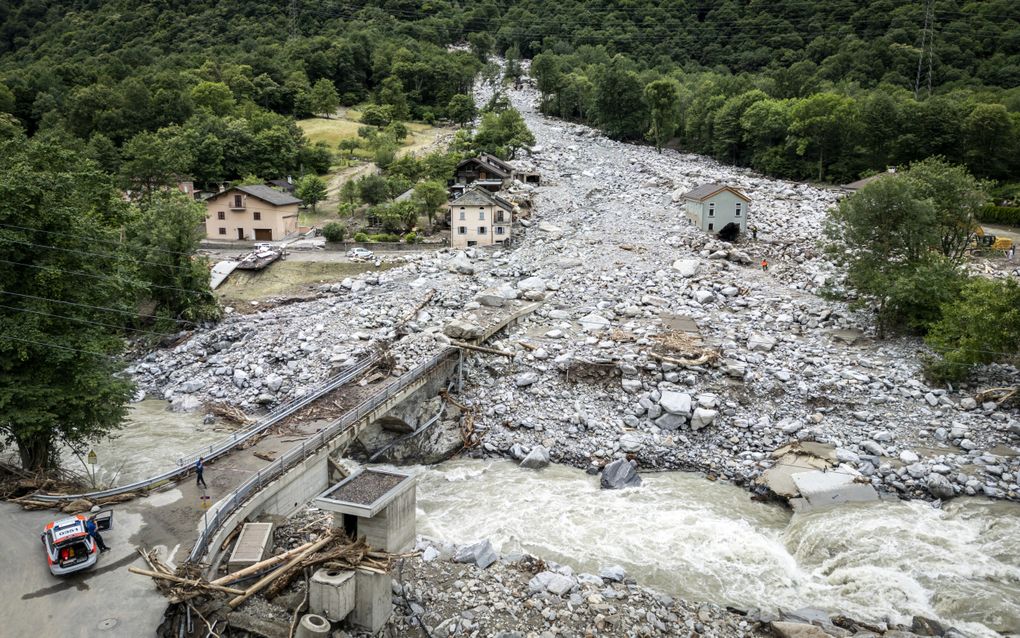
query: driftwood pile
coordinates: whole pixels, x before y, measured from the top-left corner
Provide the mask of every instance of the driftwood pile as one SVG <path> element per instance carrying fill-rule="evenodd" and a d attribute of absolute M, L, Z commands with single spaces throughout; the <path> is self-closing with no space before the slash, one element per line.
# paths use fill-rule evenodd
<path fill-rule="evenodd" d="M 308 573 L 315 567 L 346 570 L 357 569 L 386 574 L 390 568 L 391 554 L 374 551 L 362 539 L 352 540 L 339 529 L 326 532 L 322 537 L 240 570 L 213 580 L 204 579 L 201 566 L 185 563 L 174 570 L 158 559 L 154 552 L 139 551 L 149 565 L 149 570 L 129 566 L 129 572 L 153 578 L 160 590 L 170 603 L 160 635 L 192 635 L 193 630 L 199 632 L 193 635 L 215 635 L 216 627 L 223 623 L 225 628 L 228 614 L 256 594 L 270 600 L 284 591 L 297 576 Z"/>
<path fill-rule="evenodd" d="M 666 354 L 656 353 L 648 353 L 651 357 L 657 360 L 683 367 L 699 366 L 714 363 L 719 359 L 719 354 L 716 350 L 702 346 L 698 339 L 687 333 L 680 331 L 668 331 L 651 337 Z"/>

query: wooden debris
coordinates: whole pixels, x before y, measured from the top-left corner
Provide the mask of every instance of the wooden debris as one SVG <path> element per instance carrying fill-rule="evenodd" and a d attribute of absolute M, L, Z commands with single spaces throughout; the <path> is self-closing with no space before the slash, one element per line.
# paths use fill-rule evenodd
<path fill-rule="evenodd" d="M 271 462 L 275 460 L 275 452 L 269 452 L 255 451 L 253 454 L 254 456 L 263 460 Z"/>
<path fill-rule="evenodd" d="M 451 341 L 451 345 L 459 348 L 491 354 L 513 358 L 515 353 L 506 351 L 470 344 L 459 341 Z"/>
<path fill-rule="evenodd" d="M 991 388 L 978 393 L 974 399 L 980 404 L 990 401 L 994 401 L 999 406 L 1011 401 L 1020 401 L 1020 386 L 1010 387 Z"/>
<path fill-rule="evenodd" d="M 225 420 L 242 426 L 248 424 L 251 420 L 243 411 L 235 406 L 232 406 L 221 403 L 210 403 L 207 407 L 213 414 Z"/>
<path fill-rule="evenodd" d="M 688 359 L 681 359 L 659 355 L 655 353 L 649 353 L 649 356 L 657 360 L 683 367 L 691 367 L 704 365 L 713 362 L 718 359 L 718 354 L 713 352 L 704 352 L 696 358 Z"/>
<path fill-rule="evenodd" d="M 251 565 L 235 572 L 211 581 L 211 584 L 220 585 L 226 585 L 278 564 L 309 548 L 314 542 L 308 542 L 296 548 Z"/>
<path fill-rule="evenodd" d="M 217 591 L 238 595 L 245 595 L 245 591 L 226 587 L 205 582 L 200 579 L 188 579 L 179 577 L 159 571 L 154 571 L 146 570 L 129 565 L 128 571 L 137 574 L 181 584 L 188 586 L 190 588 Z"/>
<path fill-rule="evenodd" d="M 262 578 L 247 590 L 231 600 L 228 604 L 231 608 L 235 608 L 253 595 L 261 591 L 277 579 L 286 574 L 293 574 L 292 570 L 296 568 L 306 556 L 312 553 L 333 540 L 334 536 L 330 535 L 317 541 L 293 558 L 278 570 Z"/>

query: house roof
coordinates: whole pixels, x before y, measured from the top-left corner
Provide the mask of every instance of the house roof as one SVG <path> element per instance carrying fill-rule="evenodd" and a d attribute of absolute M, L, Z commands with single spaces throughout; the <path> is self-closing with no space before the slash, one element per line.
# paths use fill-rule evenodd
<path fill-rule="evenodd" d="M 479 156 L 487 163 L 500 168 L 508 173 L 512 173 L 513 169 L 513 166 L 507 162 L 489 153 L 483 153 Z"/>
<path fill-rule="evenodd" d="M 260 199 L 274 205 L 279 206 L 302 203 L 302 200 L 265 185 L 247 185 L 243 186 L 236 186 L 223 192 L 228 192 L 231 190 L 237 190 Z"/>
<path fill-rule="evenodd" d="M 507 164 L 500 162 L 503 166 L 491 163 L 482 157 L 476 157 L 474 158 L 469 158 L 462 161 L 457 165 L 457 169 L 469 164 L 478 164 L 487 170 L 492 172 L 500 177 L 504 178 L 509 177 L 511 173 L 510 169 L 502 168 Z"/>
<path fill-rule="evenodd" d="M 728 191 L 748 202 L 751 201 L 749 197 L 734 187 L 716 183 L 707 183 L 699 186 L 684 194 L 683 198 L 696 201 L 704 201 L 724 190 Z"/>
<path fill-rule="evenodd" d="M 884 176 L 891 174 L 892 173 L 880 173 L 860 179 L 842 186 L 846 190 L 856 191 Z"/>
<path fill-rule="evenodd" d="M 478 188 L 471 188 L 459 197 L 451 202 L 449 206 L 486 206 L 493 205 L 498 206 L 508 211 L 512 212 L 512 206 L 509 202 L 482 189 Z"/>
<path fill-rule="evenodd" d="M 284 189 L 287 192 L 291 192 L 295 189 L 295 184 L 287 179 L 282 178 L 280 179 L 266 180 L 266 185 L 271 187 L 280 188 Z"/>

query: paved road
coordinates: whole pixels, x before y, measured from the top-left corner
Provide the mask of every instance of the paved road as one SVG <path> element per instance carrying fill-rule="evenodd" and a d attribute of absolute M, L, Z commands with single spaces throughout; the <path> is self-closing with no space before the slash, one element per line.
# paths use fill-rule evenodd
<path fill-rule="evenodd" d="M 50 636 L 90 638 L 94 637 L 131 638 L 150 636 L 158 625 L 165 609 L 165 600 L 147 579 L 126 572 L 127 565 L 144 563 L 129 540 L 142 529 L 142 515 L 118 511 L 115 517 L 115 528 L 103 537 L 112 550 L 102 556 L 97 566 L 89 571 L 61 578 L 51 576 L 38 535 L 46 523 L 54 519 L 54 513 L 49 511 L 26 512 L 12 503 L 0 503 L 0 535 L 5 544 L 0 557 L 0 635 L 39 638 Z"/>
<path fill-rule="evenodd" d="M 184 560 L 197 537 L 202 522 L 198 495 L 207 493 L 214 503 L 268 462 L 253 455 L 255 451 L 277 455 L 290 448 L 294 440 L 313 433 L 323 423 L 311 421 L 263 438 L 255 446 L 234 453 L 207 465 L 205 476 L 209 490 L 199 492 L 192 478 L 167 491 L 115 506 L 114 529 L 102 536 L 112 551 L 102 555 L 97 566 L 89 571 L 59 578 L 50 574 L 39 536 L 46 523 L 64 516 L 52 511 L 26 511 L 12 503 L 0 502 L 0 537 L 6 545 L 0 550 L 0 637 L 49 638 L 146 638 L 154 635 L 166 608 L 166 602 L 149 578 L 129 573 L 128 565 L 147 567 L 135 548 L 155 549 L 179 562 Z"/>

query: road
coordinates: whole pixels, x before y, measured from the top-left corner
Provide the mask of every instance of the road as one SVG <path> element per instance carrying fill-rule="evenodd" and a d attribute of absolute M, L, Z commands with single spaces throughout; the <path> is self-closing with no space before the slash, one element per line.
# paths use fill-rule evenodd
<path fill-rule="evenodd" d="M 0 615 L 3 619 L 2 636 L 37 636 L 134 638 L 151 635 L 159 623 L 166 606 L 165 600 L 148 579 L 129 574 L 126 570 L 128 565 L 144 563 L 131 541 L 143 528 L 142 515 L 119 511 L 115 514 L 114 530 L 104 534 L 104 539 L 111 548 L 90 571 L 59 578 L 50 574 L 38 535 L 46 523 L 54 519 L 54 513 L 49 511 L 25 512 L 16 504 L 0 502 L 0 536 L 5 542 L 0 568 Z"/>
<path fill-rule="evenodd" d="M 311 421 L 265 437 L 255 445 L 208 464 L 205 473 L 208 490 L 200 492 L 191 478 L 166 491 L 114 506 L 114 529 L 102 535 L 111 552 L 102 555 L 97 566 L 89 571 L 59 578 L 50 574 L 39 536 L 46 523 L 66 516 L 52 511 L 26 511 L 14 503 L 0 502 L 0 537 L 7 543 L 0 555 L 0 636 L 83 638 L 141 638 L 154 636 L 166 607 L 166 601 L 149 578 L 129 573 L 128 566 L 147 567 L 135 548 L 158 549 L 162 557 L 171 556 L 178 562 L 184 560 L 197 537 L 201 524 L 200 493 L 209 495 L 213 503 L 269 462 L 254 456 L 254 452 L 277 455 L 290 448 L 296 438 L 313 434 L 323 422 Z"/>

